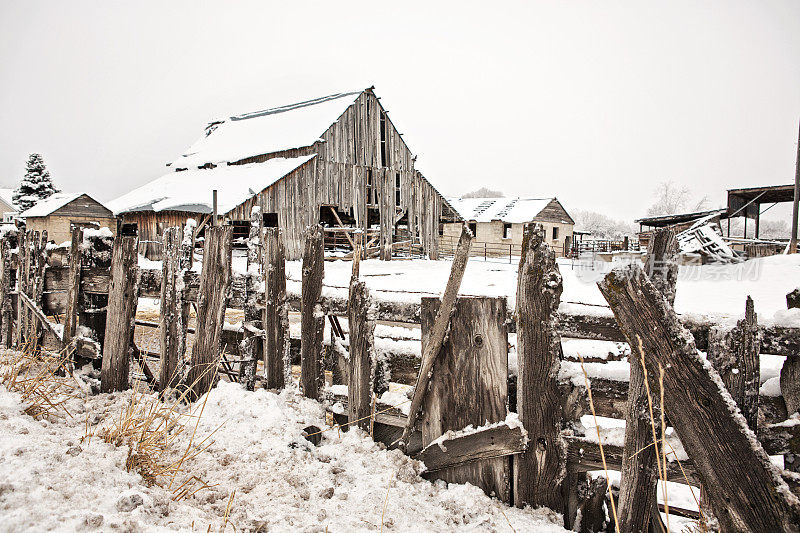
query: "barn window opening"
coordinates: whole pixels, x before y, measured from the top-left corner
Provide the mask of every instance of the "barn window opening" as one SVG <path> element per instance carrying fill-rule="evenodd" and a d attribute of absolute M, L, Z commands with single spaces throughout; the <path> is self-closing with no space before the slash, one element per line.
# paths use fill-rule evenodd
<path fill-rule="evenodd" d="M 395 206 L 401 206 L 401 178 L 400 173 L 396 173 L 395 188 Z"/>
<path fill-rule="evenodd" d="M 552 230 L 552 239 L 554 240 L 558 239 L 559 232 L 558 231 L 559 228 L 557 227 L 553 227 Z"/>
<path fill-rule="evenodd" d="M 237 248 L 246 247 L 246 242 L 249 237 L 250 227 L 250 221 L 232 221 L 233 235 L 233 247 Z"/>
<path fill-rule="evenodd" d="M 503 226 L 503 238 L 506 239 L 510 239 L 511 237 L 512 228 L 512 224 L 510 223 L 504 223 Z"/>
<path fill-rule="evenodd" d="M 387 136 L 386 115 L 384 111 L 380 111 L 380 137 L 381 159 L 381 167 L 389 167 L 389 159 L 387 151 Z"/>
<path fill-rule="evenodd" d="M 119 232 L 121 236 L 138 236 L 138 223 L 124 223 L 120 225 L 120 230 Z M 71 223 L 71 228 L 73 225 Z"/>
<path fill-rule="evenodd" d="M 263 215 L 263 227 L 268 228 L 278 228 L 278 214 L 275 212 L 264 212 Z"/>
<path fill-rule="evenodd" d="M 373 178 L 371 169 L 366 169 L 366 201 L 367 205 L 372 205 L 376 202 L 373 201 Z"/>
<path fill-rule="evenodd" d="M 473 237 L 477 237 L 477 223 L 475 222 L 470 222 L 469 224 L 468 222 L 468 227 L 473 236 Z"/>

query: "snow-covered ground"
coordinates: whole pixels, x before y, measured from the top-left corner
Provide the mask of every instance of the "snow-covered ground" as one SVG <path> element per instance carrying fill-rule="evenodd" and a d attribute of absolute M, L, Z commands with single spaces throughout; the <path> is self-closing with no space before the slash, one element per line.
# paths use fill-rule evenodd
<path fill-rule="evenodd" d="M 247 393 L 239 385 L 222 382 L 210 392 L 197 427 L 196 443 L 213 433 L 208 449 L 186 463 L 172 490 L 191 474 L 212 486 L 180 501 L 173 501 L 171 491 L 159 485 L 147 486 L 140 474 L 126 471 L 128 448 L 105 443 L 100 438 L 82 439 L 89 432 L 96 432 L 120 414 L 134 396 L 133 391 L 72 399 L 67 403 L 72 418 L 38 421 L 25 414 L 19 395 L 0 386 L 0 531 L 164 531 L 169 530 L 220 531 L 227 511 L 229 524 L 239 531 L 302 531 L 315 532 L 382 531 L 563 531 L 558 518 L 545 510 L 515 509 L 490 498 L 471 485 L 447 485 L 442 482 L 432 483 L 419 477 L 423 465 L 396 451 L 387 451 L 357 430 L 344 433 L 325 431 L 317 448 L 302 437 L 302 429 L 311 424 L 326 429 L 323 407 L 288 390 L 279 395 L 262 390 Z M 193 425 L 174 442 L 176 457 L 184 450 Z"/>

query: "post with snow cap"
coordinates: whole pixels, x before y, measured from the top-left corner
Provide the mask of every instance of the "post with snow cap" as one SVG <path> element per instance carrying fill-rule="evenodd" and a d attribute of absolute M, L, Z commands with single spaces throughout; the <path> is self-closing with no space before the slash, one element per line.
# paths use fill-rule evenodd
<path fill-rule="evenodd" d="M 300 382 L 303 394 L 309 398 L 318 400 L 323 376 L 321 366 L 325 317 L 321 302 L 322 286 L 324 275 L 324 242 L 323 229 L 321 225 L 317 224 L 307 228 L 305 232 L 305 245 L 302 263 L 301 330 L 301 377 Z"/>
<path fill-rule="evenodd" d="M 370 316 L 370 308 L 371 302 L 368 289 L 365 283 L 354 276 L 350 282 L 348 306 L 347 312 L 349 328 L 348 398 L 348 422 L 353 423 L 365 431 L 369 430 L 375 369 L 374 329 L 375 325 L 374 316 Z"/>
<path fill-rule="evenodd" d="M 289 335 L 288 307 L 286 294 L 285 251 L 282 240 L 280 228 L 272 227 L 264 229 L 263 262 L 263 279 L 265 287 L 265 300 L 263 321 L 265 333 L 263 350 L 264 360 L 264 388 L 282 390 L 290 380 Z"/>
<path fill-rule="evenodd" d="M 558 383 L 561 354 L 560 337 L 557 330 L 557 312 L 563 287 L 554 252 L 546 245 L 545 232 L 541 224 L 527 223 L 523 229 L 523 240 L 519 267 L 516 303 L 518 369 L 517 412 L 530 440 L 529 449 L 524 453 L 514 457 L 514 504 L 520 507 L 526 504 L 536 507 L 546 506 L 562 514 L 565 510 L 565 499 L 562 494 L 562 487 L 566 474 L 566 444 L 561 436 L 562 403 Z"/>
<path fill-rule="evenodd" d="M 260 287 L 262 259 L 262 247 L 261 243 L 263 220 L 260 206 L 253 206 L 251 211 L 249 236 L 247 242 L 247 270 L 245 278 L 245 290 L 243 338 L 240 344 L 241 359 L 240 370 L 240 379 L 246 390 L 253 391 L 255 386 L 257 363 L 263 356 L 263 340 L 264 334 L 262 316 L 258 308 L 258 297 L 261 292 Z"/>
<path fill-rule="evenodd" d="M 648 373 L 650 390 L 658 390 L 663 385 L 664 409 L 699 475 L 722 531 L 796 531 L 800 518 L 800 505 L 747 425 L 717 372 L 697 350 L 693 337 L 681 324 L 675 312 L 661 293 L 647 277 L 639 265 L 634 264 L 627 267 L 615 269 L 597 285 L 608 302 L 620 327 L 627 337 L 641 342 L 646 367 L 660 369 L 658 374 Z"/>

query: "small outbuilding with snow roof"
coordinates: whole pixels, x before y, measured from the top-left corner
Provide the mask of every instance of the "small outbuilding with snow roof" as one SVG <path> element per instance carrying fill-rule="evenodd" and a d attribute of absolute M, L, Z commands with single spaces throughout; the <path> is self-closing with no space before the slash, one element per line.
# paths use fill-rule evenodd
<path fill-rule="evenodd" d="M 537 222 L 542 224 L 546 233 L 546 242 L 555 251 L 558 256 L 567 255 L 572 245 L 574 221 L 557 198 L 448 198 L 448 203 L 468 225 L 475 236 L 475 250 L 479 251 L 481 243 L 487 244 L 486 248 L 504 256 L 510 249 L 514 254 L 522 244 L 523 225 L 528 222 Z M 442 246 L 450 249 L 453 241 L 458 239 L 462 222 L 445 223 L 442 238 Z"/>
<path fill-rule="evenodd" d="M 18 218 L 25 220 L 26 229 L 40 232 L 47 231 L 48 242 L 62 243 L 70 240 L 72 228 L 79 227 L 89 229 L 95 229 L 108 228 L 112 234 L 116 234 L 116 219 L 111 210 L 85 193 L 56 193 L 41 201 L 29 209 L 19 214 Z"/>
<path fill-rule="evenodd" d="M 281 228 L 288 259 L 300 259 L 303 249 L 303 231 L 310 225 L 320 223 L 326 226 L 326 236 L 346 236 L 351 244 L 356 236 L 367 235 L 367 252 L 379 252 L 382 259 L 389 259 L 400 243 L 404 248 L 413 244 L 431 259 L 438 255 L 439 221 L 456 216 L 443 197 L 415 167 L 415 158 L 372 89 L 336 94 L 284 106 L 229 117 L 209 123 L 203 135 L 170 165 L 172 171 L 108 204 L 126 225 L 135 226 L 148 258 L 160 258 L 160 243 L 165 228 L 183 224 L 191 217 L 197 221 L 196 237 L 201 236 L 213 213 L 212 192 L 217 190 L 217 212 L 222 221 L 234 225 L 234 238 L 247 237 L 253 207 L 260 207 L 264 226 Z"/>

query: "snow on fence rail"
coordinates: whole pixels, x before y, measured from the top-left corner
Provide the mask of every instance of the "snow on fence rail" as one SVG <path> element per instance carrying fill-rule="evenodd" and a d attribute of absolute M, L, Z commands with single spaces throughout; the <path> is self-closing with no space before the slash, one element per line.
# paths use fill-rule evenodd
<path fill-rule="evenodd" d="M 252 390 L 257 382 L 276 389 L 289 384 L 291 363 L 300 362 L 304 394 L 328 401 L 339 423 L 347 418 L 388 444 L 399 444 L 428 464 L 430 477 L 473 483 L 507 501 L 549 506 L 564 514 L 566 526 L 572 526 L 579 507 L 585 519 L 592 514 L 602 523 L 604 497 L 591 491 L 605 489 L 589 482 L 584 473 L 603 468 L 619 469 L 637 456 L 619 440 L 606 440 L 602 450 L 597 438 L 582 433 L 578 420 L 582 414 L 626 418 L 629 363 L 600 356 L 583 365 L 575 361 L 580 349 L 569 349 L 570 338 L 614 342 L 616 359 L 630 355 L 629 337 L 654 335 L 628 319 L 619 324 L 614 316 L 641 305 L 661 309 L 649 321 L 688 346 L 713 353 L 714 371 L 708 362 L 674 361 L 654 343 L 649 365 L 669 363 L 669 369 L 692 367 L 692 373 L 683 372 L 680 387 L 689 391 L 706 382 L 720 388 L 681 406 L 681 414 L 667 408 L 668 421 L 690 444 L 689 459 L 664 463 L 664 478 L 693 484 L 720 480 L 704 446 L 727 447 L 719 435 L 703 435 L 707 442 L 697 440 L 692 413 L 730 402 L 729 381 L 715 382 L 739 367 L 749 353 L 731 339 L 731 328 L 688 316 L 678 317 L 643 278 L 632 277 L 619 283 L 639 283 L 650 296 L 643 301 L 610 301 L 615 314 L 602 307 L 559 303 L 561 278 L 534 226 L 527 227 L 519 283 L 526 288 L 546 280 L 544 288 L 530 291 L 525 322 L 506 310 L 505 298 L 458 297 L 451 310 L 440 314 L 437 298 L 422 298 L 417 302 L 378 299 L 358 283 L 358 252 L 348 298 L 322 286 L 323 261 L 305 264 L 301 292 L 287 294 L 280 230 L 260 227 L 254 214 L 246 273 L 231 272 L 231 229 L 215 226 L 206 239 L 202 272 L 191 271 L 193 242 L 180 242 L 180 228 L 167 229 L 161 270 L 136 267 L 136 236 L 121 236 L 115 241 L 107 235 L 75 229 L 71 247 L 48 246 L 46 233 L 6 234 L 0 243 L 0 340 L 6 346 L 46 341 L 74 352 L 75 357 L 102 362 L 104 391 L 128 387 L 131 357 L 137 361 L 147 381 L 156 389 L 180 382 L 194 383 L 198 396 L 213 385 L 211 366 Z M 727 513 L 721 521 L 733 526 L 775 526 L 796 519 L 795 507 L 781 489 L 782 480 L 760 461 L 759 454 L 785 455 L 785 478 L 795 482 L 800 461 L 800 422 L 787 416 L 787 402 L 795 409 L 797 398 L 784 398 L 775 389 L 751 380 L 744 383 L 743 397 L 758 398 L 759 418 L 742 427 L 735 409 L 715 412 L 726 439 L 750 441 L 756 455 L 739 447 L 729 459 L 732 468 L 763 473 L 753 491 L 771 498 L 758 513 L 721 503 L 728 497 L 717 492 L 710 498 L 715 515 Z M 757 366 L 760 352 L 787 356 L 786 373 L 779 386 L 788 394 L 796 389 L 800 329 L 788 327 L 757 327 L 753 320 L 748 329 L 760 339 L 760 350 L 748 349 Z M 409 338 L 400 349 L 375 334 L 376 321 L 421 325 L 421 350 L 408 350 Z M 151 354 L 137 348 L 131 334 L 136 324 L 159 329 L 161 350 Z M 159 298 L 162 306 L 158 324 L 134 320 L 138 296 Z M 388 382 L 415 384 L 420 397 L 409 418 L 406 398 L 388 390 Z M 223 325 L 225 308 L 245 309 L 245 322 L 240 328 Z M 300 339 L 291 339 L 288 316 L 290 308 L 302 312 Z M 433 329 L 445 326 L 450 331 L 432 349 L 424 350 Z M 319 229 L 309 232 L 311 250 L 322 251 Z M 456 246 L 455 255 L 471 256 L 471 238 Z M 189 307 L 196 304 L 197 327 L 188 328 Z M 331 371 L 334 387 L 322 388 L 323 371 Z M 160 375 L 151 371 L 149 355 L 159 357 Z M 332 327 L 331 341 L 323 342 L 326 315 Z M 516 331 L 516 349 L 509 353 L 508 336 Z M 553 360 L 544 365 L 539 359 L 545 347 Z M 450 278 L 458 291 L 458 260 Z M 190 355 L 185 343 L 189 332 L 195 336 Z M 220 344 L 235 348 L 221 360 Z M 769 479 L 780 490 L 769 492 L 762 484 Z M 348 317 L 346 333 L 337 317 Z M 588 390 L 583 381 L 584 369 L 592 385 Z M 353 314 L 353 301 L 363 312 Z M 259 360 L 266 370 L 259 377 Z M 419 373 L 420 365 L 433 371 Z"/>

